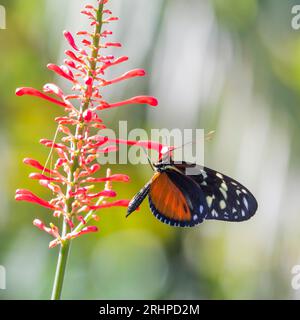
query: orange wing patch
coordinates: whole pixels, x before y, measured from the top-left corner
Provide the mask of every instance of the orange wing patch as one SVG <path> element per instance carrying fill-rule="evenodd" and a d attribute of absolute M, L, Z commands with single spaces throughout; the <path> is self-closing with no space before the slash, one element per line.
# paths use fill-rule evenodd
<path fill-rule="evenodd" d="M 150 188 L 150 192 L 149 194 L 154 205 L 159 212 L 167 218 L 172 219 L 178 221 L 191 221 L 191 213 L 189 207 L 185 198 L 181 191 L 177 188 L 175 184 L 168 178 L 167 174 L 163 172 L 164 173 L 157 173 L 153 178 Z"/>

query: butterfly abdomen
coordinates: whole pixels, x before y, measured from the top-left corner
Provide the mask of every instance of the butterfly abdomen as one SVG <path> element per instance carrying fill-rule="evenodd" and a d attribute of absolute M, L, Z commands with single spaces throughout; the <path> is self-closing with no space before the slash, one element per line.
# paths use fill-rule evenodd
<path fill-rule="evenodd" d="M 127 216 L 128 216 L 133 212 L 138 209 L 138 208 L 142 202 L 149 192 L 150 188 L 150 186 L 151 182 L 149 182 L 140 190 L 130 202 L 128 206 L 127 212 Z"/>

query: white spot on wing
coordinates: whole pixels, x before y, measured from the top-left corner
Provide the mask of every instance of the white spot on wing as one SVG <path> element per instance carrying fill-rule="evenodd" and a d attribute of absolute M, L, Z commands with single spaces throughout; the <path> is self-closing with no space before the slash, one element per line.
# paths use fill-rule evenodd
<path fill-rule="evenodd" d="M 223 196 L 226 201 L 228 197 L 227 194 L 227 193 L 223 188 L 219 188 L 219 189 Z"/>
<path fill-rule="evenodd" d="M 211 207 L 213 199 L 213 197 L 209 196 L 207 196 L 206 199 L 208 207 Z"/>
<path fill-rule="evenodd" d="M 219 204 L 220 208 L 220 209 L 224 210 L 226 207 L 226 202 L 223 200 L 221 200 Z"/>
<path fill-rule="evenodd" d="M 225 182 L 223 181 L 221 185 L 221 189 L 222 188 L 226 191 L 228 191 L 228 188 Z"/>
<path fill-rule="evenodd" d="M 247 200 L 245 196 L 243 199 L 243 202 L 247 210 L 249 209 L 249 205 Z"/>
<path fill-rule="evenodd" d="M 218 217 L 218 214 L 214 208 L 212 211 L 213 212 L 211 212 L 213 217 Z"/>

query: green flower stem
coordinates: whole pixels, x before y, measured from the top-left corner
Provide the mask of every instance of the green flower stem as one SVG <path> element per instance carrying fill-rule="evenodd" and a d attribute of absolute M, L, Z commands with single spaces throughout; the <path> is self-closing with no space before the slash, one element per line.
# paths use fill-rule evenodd
<path fill-rule="evenodd" d="M 70 228 L 65 218 L 63 222 L 62 236 L 62 240 L 59 253 L 55 276 L 51 299 L 53 300 L 57 300 L 61 299 L 62 290 L 69 253 L 70 251 L 71 239 L 65 239 L 65 236 L 71 231 L 72 232 L 80 231 L 83 227 L 81 222 L 74 230 L 70 230 Z M 98 8 L 97 15 L 97 19 L 98 23 L 95 29 L 93 40 L 93 48 L 91 54 L 89 75 L 95 79 L 95 73 L 97 66 L 97 57 L 99 52 L 100 46 L 100 35 L 103 23 L 103 9 L 104 5 L 101 3 Z M 67 188 L 66 195 L 66 212 L 71 212 L 72 208 L 72 202 L 67 198 L 72 185 L 74 183 L 73 178 L 74 174 L 78 168 L 78 161 L 77 157 L 75 157 L 72 168 L 70 170 L 69 178 L 70 184 Z M 89 107 L 90 101 L 89 97 L 82 106 L 81 111 L 85 111 Z M 78 133 L 85 129 L 83 124 L 77 126 L 76 131 Z M 90 211 L 86 217 L 87 223 L 92 217 L 92 211 Z M 71 145 L 72 150 L 75 151 L 76 149 L 76 143 L 73 142 Z"/>
<path fill-rule="evenodd" d="M 54 300 L 60 300 L 61 298 L 62 289 L 63 285 L 65 272 L 68 258 L 70 249 L 70 244 L 71 244 L 70 240 L 66 240 L 62 245 L 61 243 L 60 250 L 57 265 L 55 277 L 52 294 L 51 299 Z M 66 234 L 68 228 L 67 223 L 68 222 L 64 221 L 63 226 L 63 235 Z"/>
<path fill-rule="evenodd" d="M 53 287 L 52 293 L 51 300 L 60 300 L 61 296 L 64 279 L 66 267 L 70 249 L 71 240 L 66 239 L 64 240 L 62 240 L 59 253 L 54 282 Z M 64 220 L 61 237 L 64 239 L 68 233 L 70 228 L 65 218 Z M 69 181 L 71 181 L 74 173 L 78 166 L 77 161 L 74 161 L 74 163 L 70 170 L 68 177 Z M 67 212 L 71 212 L 72 204 L 70 198 L 66 200 L 65 211 Z M 68 185 L 66 193 L 67 195 L 71 190 L 71 185 Z M 72 144 L 72 149 L 74 149 L 76 145 Z"/>

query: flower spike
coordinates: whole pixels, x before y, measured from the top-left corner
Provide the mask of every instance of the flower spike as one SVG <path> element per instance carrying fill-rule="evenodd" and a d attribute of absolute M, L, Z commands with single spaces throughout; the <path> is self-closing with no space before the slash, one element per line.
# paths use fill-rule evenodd
<path fill-rule="evenodd" d="M 118 20 L 106 6 L 109 0 L 97 0 L 97 7 L 90 4 L 85 5 L 82 14 L 88 18 L 93 31 L 80 30 L 74 37 L 70 31 L 64 31 L 63 34 L 70 48 L 65 51 L 66 58 L 63 65 L 48 63 L 47 68 L 55 73 L 59 78 L 68 80 L 69 88 L 62 90 L 56 83 L 45 83 L 42 91 L 29 87 L 23 87 L 16 90 L 16 96 L 31 95 L 62 107 L 65 113 L 55 118 L 58 125 L 57 131 L 54 139 L 41 139 L 40 143 L 49 149 L 51 165 L 47 161 L 41 162 L 31 158 L 25 158 L 23 163 L 39 171 L 29 175 L 30 179 L 37 180 L 41 186 L 46 188 L 50 195 L 49 201 L 43 199 L 26 189 L 17 189 L 15 197 L 17 201 L 24 201 L 36 204 L 48 209 L 54 218 L 62 220 L 63 226 L 62 230 L 51 223 L 48 227 L 40 219 L 35 219 L 33 223 L 36 227 L 54 237 L 48 246 L 52 248 L 59 245 L 63 247 L 70 241 L 85 234 L 97 232 L 99 227 L 90 225 L 90 221 L 99 221 L 96 211 L 107 208 L 128 206 L 129 200 L 120 198 L 114 190 L 115 183 L 126 183 L 131 180 L 127 174 L 112 174 L 110 169 L 104 174 L 101 166 L 97 162 L 97 154 L 115 152 L 118 148 L 118 144 L 137 145 L 150 149 L 155 149 L 160 153 L 164 146 L 147 141 L 112 140 L 97 134 L 97 130 L 105 128 L 100 111 L 135 104 L 149 105 L 154 107 L 158 105 L 157 98 L 150 96 L 136 96 L 126 100 L 117 102 L 111 102 L 103 100 L 103 93 L 107 86 L 131 79 L 145 76 L 146 72 L 142 69 L 134 69 L 124 73 L 120 76 L 112 79 L 107 79 L 106 72 L 110 67 L 118 65 L 128 60 L 127 56 L 121 56 L 116 58 L 109 52 L 112 47 L 117 48 L 123 47 L 120 42 L 110 39 L 113 33 L 108 27 L 110 23 Z"/>

